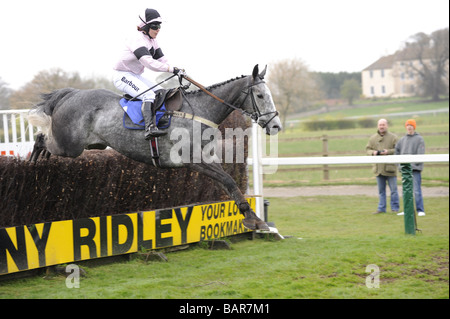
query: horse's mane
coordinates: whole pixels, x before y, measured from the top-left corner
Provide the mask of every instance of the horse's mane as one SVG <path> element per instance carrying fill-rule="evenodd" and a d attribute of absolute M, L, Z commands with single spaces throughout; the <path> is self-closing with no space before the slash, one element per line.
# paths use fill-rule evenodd
<path fill-rule="evenodd" d="M 216 88 L 223 86 L 227 84 L 244 78 L 248 76 L 242 75 L 239 77 L 233 78 L 229 80 L 225 81 L 206 87 L 206 90 L 210 91 Z M 199 90 L 188 91 L 187 94 L 195 94 L 203 92 L 202 90 L 198 89 Z"/>

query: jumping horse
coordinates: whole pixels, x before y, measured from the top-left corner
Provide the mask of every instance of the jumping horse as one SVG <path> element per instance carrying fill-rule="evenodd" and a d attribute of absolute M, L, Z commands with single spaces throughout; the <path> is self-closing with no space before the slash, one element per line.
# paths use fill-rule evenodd
<path fill-rule="evenodd" d="M 230 113 L 236 109 L 249 116 L 270 134 L 277 134 L 282 128 L 270 91 L 264 81 L 267 66 L 260 74 L 256 64 L 251 75 L 234 79 L 192 92 L 183 93 L 183 99 L 176 114 L 172 113 L 170 124 L 166 135 L 158 138 L 159 154 L 159 163 L 161 168 L 187 167 L 211 178 L 221 185 L 236 203 L 240 211 L 245 217 L 243 221 L 244 226 L 251 230 L 268 230 L 267 224 L 256 216 L 232 177 L 224 171 L 219 161 L 200 159 L 194 160 L 196 155 L 192 151 L 184 161 L 176 160 L 173 151 L 175 145 L 178 150 L 193 150 L 196 143 L 201 143 L 201 149 L 212 141 L 192 138 L 196 129 L 201 128 L 201 132 L 212 127 L 217 127 Z M 131 159 L 148 164 L 154 164 L 149 142 L 145 140 L 143 131 L 129 130 L 123 126 L 123 110 L 119 105 L 120 95 L 108 90 L 101 89 L 81 90 L 66 88 L 42 95 L 42 101 L 29 111 L 29 122 L 41 129 L 42 133 L 36 143 L 40 143 L 40 148 L 36 147 L 30 159 L 36 161 L 42 149 L 54 155 L 74 158 L 80 155 L 84 149 L 103 149 L 108 146 Z M 227 101 L 222 100 L 219 96 L 226 97 Z M 186 132 L 180 136 L 180 132 Z"/>

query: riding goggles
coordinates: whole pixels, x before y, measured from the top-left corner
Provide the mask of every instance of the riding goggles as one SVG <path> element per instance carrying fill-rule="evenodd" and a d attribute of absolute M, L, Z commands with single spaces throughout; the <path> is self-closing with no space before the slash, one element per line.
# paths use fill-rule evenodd
<path fill-rule="evenodd" d="M 157 23 L 159 24 L 155 23 L 153 23 L 149 25 L 150 29 L 155 30 L 159 30 L 161 28 L 161 24 Z"/>

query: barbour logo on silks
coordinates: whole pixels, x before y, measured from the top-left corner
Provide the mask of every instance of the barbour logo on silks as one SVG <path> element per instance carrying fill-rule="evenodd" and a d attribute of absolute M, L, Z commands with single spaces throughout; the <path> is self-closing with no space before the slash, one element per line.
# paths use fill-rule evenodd
<path fill-rule="evenodd" d="M 139 89 L 136 85 L 132 83 L 133 82 L 128 80 L 124 77 L 122 77 L 121 81 L 127 84 L 136 91 L 139 91 Z"/>

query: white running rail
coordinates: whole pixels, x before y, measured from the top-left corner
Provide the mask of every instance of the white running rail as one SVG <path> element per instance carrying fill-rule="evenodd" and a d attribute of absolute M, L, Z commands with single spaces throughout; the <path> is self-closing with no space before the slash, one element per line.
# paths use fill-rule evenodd
<path fill-rule="evenodd" d="M 27 120 L 27 115 L 29 110 L 0 110 L 0 155 L 5 156 L 14 156 L 22 158 L 26 158 L 32 151 L 34 143 L 34 134 L 36 130 Z"/>

